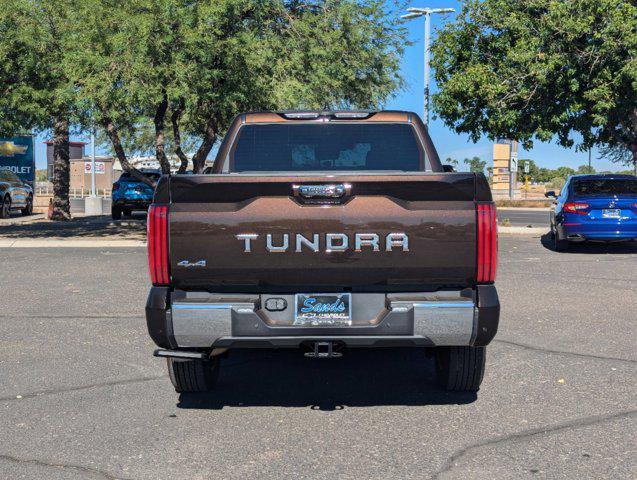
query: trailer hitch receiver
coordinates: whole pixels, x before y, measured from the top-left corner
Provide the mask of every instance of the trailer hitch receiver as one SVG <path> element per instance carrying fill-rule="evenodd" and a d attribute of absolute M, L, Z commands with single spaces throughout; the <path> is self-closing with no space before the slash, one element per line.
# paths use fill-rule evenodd
<path fill-rule="evenodd" d="M 341 346 L 331 341 L 318 341 L 312 343 L 308 345 L 312 350 L 312 351 L 304 353 L 304 356 L 310 358 L 337 358 L 342 357 L 342 353 L 336 351 Z"/>

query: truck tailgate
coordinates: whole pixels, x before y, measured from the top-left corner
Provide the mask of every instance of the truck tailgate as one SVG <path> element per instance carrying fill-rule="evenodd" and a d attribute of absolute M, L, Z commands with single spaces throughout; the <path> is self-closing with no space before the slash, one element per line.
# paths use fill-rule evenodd
<path fill-rule="evenodd" d="M 168 185 L 169 209 L 170 267 L 174 287 L 182 289 L 202 289 L 227 292 L 278 291 L 400 291 L 470 286 L 476 282 L 476 200 L 490 200 L 488 188 L 476 198 L 476 175 L 468 173 L 439 174 L 416 173 L 412 174 L 380 175 L 251 176 L 243 174 L 171 176 Z M 312 204 L 293 194 L 295 185 L 346 185 L 348 193 L 339 199 Z M 326 234 L 333 234 L 341 241 L 347 236 L 348 248 L 327 252 Z M 359 252 L 355 247 L 357 233 L 363 236 Z M 297 245 L 297 233 L 308 240 Z M 267 249 L 268 234 L 273 248 Z M 370 240 L 378 237 L 377 248 Z"/>

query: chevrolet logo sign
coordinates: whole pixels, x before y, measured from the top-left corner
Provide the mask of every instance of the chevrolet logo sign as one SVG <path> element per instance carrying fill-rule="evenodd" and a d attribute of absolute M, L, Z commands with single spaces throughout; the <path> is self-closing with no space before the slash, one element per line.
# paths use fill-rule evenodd
<path fill-rule="evenodd" d="M 17 145 L 12 141 L 5 141 L 0 143 L 0 156 L 8 157 L 12 157 L 16 155 L 16 154 L 20 155 L 24 154 L 27 150 L 29 146 Z"/>

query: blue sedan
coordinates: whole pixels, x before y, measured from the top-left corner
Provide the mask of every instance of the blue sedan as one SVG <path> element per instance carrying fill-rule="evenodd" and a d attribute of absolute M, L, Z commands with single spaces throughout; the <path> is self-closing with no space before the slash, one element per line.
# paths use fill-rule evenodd
<path fill-rule="evenodd" d="M 630 175 L 606 174 L 598 175 L 580 175 L 570 176 L 559 194 L 552 191 L 546 193 L 546 197 L 554 197 L 555 201 L 551 213 L 550 221 L 555 251 L 566 251 L 571 242 L 598 241 L 622 241 L 637 240 L 637 177 Z"/>

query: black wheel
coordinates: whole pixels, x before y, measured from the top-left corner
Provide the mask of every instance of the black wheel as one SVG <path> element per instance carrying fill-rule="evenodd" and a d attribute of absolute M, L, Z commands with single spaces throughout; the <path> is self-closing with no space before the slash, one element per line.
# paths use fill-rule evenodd
<path fill-rule="evenodd" d="M 122 218 L 122 212 L 121 208 L 117 207 L 112 207 L 112 219 L 114 220 L 118 220 Z"/>
<path fill-rule="evenodd" d="M 557 230 L 555 230 L 553 236 L 553 246 L 555 251 L 558 252 L 564 252 L 568 250 L 570 245 L 570 243 L 566 240 L 561 238 Z"/>
<path fill-rule="evenodd" d="M 213 389 L 219 373 L 219 358 L 213 358 L 206 361 L 185 359 L 167 358 L 169 375 L 176 392 L 181 393 L 205 392 Z"/>
<path fill-rule="evenodd" d="M 21 210 L 21 214 L 24 216 L 28 216 L 32 215 L 33 211 L 33 197 L 29 196 L 26 207 L 22 209 Z"/>
<path fill-rule="evenodd" d="M 454 347 L 440 347 L 436 348 L 436 366 L 439 382 L 442 387 L 449 391 L 460 391 L 473 392 L 478 390 L 482 381 L 485 369 L 486 347 L 452 346 Z"/>
<path fill-rule="evenodd" d="M 0 205 L 0 218 L 9 218 L 10 214 L 11 206 L 11 200 L 9 196 L 7 195 L 2 199 L 2 203 Z"/>
<path fill-rule="evenodd" d="M 128 217 L 132 215 L 132 210 L 130 209 L 123 209 L 122 214 L 123 212 L 123 215 Z"/>

